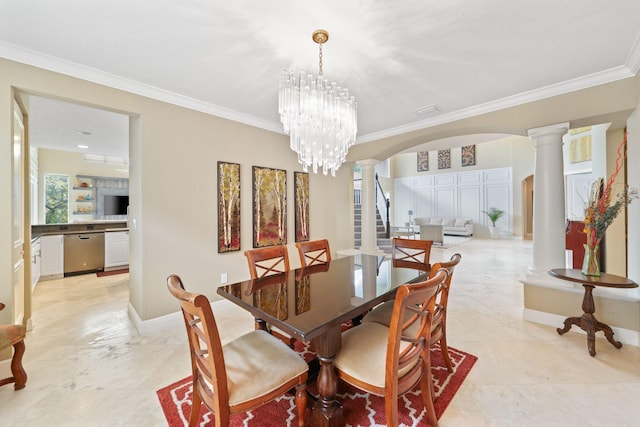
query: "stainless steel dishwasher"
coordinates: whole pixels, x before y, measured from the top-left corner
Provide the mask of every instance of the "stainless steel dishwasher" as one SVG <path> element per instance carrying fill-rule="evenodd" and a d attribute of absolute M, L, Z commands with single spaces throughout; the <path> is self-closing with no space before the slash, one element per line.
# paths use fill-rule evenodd
<path fill-rule="evenodd" d="M 64 276 L 87 272 L 104 270 L 104 233 L 77 233 L 75 234 L 64 234 Z"/>

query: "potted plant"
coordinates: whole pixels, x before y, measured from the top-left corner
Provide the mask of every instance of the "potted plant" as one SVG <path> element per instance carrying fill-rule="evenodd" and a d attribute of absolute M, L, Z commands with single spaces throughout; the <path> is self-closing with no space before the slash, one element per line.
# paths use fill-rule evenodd
<path fill-rule="evenodd" d="M 504 211 L 494 207 L 490 207 L 488 211 L 481 211 L 488 216 L 492 224 L 489 228 L 490 234 L 492 238 L 496 238 L 498 234 L 498 230 L 496 226 L 496 221 L 498 221 L 500 217 L 504 216 Z"/>

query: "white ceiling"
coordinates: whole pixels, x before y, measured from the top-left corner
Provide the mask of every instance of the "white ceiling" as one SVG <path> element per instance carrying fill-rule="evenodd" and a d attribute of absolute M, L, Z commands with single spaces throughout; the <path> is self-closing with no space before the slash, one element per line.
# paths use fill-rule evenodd
<path fill-rule="evenodd" d="M 33 146 L 65 151 L 81 152 L 128 159 L 129 123 L 129 116 L 38 96 L 29 96 L 29 132 L 30 144 Z"/>
<path fill-rule="evenodd" d="M 324 77 L 350 89 L 358 101 L 359 143 L 445 122 L 633 76 L 640 66 L 640 1 L 636 0 L 513 0 L 509 1 L 473 0 L 326 0 L 321 2 L 237 0 L 233 1 L 112 0 L 108 2 L 21 0 L 0 0 L 0 56 L 219 115 L 282 133 L 277 112 L 279 73 L 285 69 L 318 73 L 318 50 L 310 35 L 318 27 L 328 30 L 331 38 L 324 47 Z M 67 124 L 63 107 L 37 101 L 42 118 L 32 121 L 31 140 L 56 128 L 67 137 L 92 123 L 102 123 L 103 118 L 93 120 L 83 114 L 81 121 Z M 436 115 L 420 116 L 415 111 L 434 104 L 440 110 Z M 121 143 L 109 138 L 103 151 Z M 70 117 L 80 117 L 76 106 Z M 104 131 L 94 127 L 94 135 Z"/>

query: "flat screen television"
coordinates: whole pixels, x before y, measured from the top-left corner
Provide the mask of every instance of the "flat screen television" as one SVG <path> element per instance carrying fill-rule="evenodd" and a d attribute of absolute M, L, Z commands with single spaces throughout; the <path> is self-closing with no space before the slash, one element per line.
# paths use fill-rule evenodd
<path fill-rule="evenodd" d="M 104 215 L 127 215 L 127 208 L 129 204 L 129 195 L 104 195 Z"/>

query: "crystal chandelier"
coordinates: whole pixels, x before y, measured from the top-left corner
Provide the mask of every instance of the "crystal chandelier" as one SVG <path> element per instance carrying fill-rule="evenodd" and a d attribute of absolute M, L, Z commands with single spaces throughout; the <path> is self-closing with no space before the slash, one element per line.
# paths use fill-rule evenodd
<path fill-rule="evenodd" d="M 330 170 L 333 177 L 336 171 L 345 160 L 349 147 L 355 143 L 357 128 L 357 108 L 355 97 L 349 95 L 348 89 L 339 87 L 334 81 L 330 83 L 323 78 L 322 45 L 328 41 L 329 35 L 326 30 L 315 30 L 312 36 L 313 41 L 319 45 L 319 73 L 316 78 L 302 71 L 296 74 L 285 70 L 281 73 L 279 88 L 279 112 L 285 133 L 290 135 L 290 147 L 298 153 L 298 160 L 303 166 L 305 173 L 311 165 L 315 174 L 321 165 L 324 175 Z"/>

